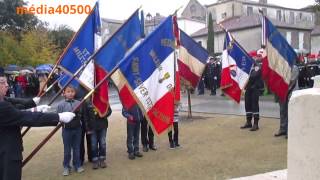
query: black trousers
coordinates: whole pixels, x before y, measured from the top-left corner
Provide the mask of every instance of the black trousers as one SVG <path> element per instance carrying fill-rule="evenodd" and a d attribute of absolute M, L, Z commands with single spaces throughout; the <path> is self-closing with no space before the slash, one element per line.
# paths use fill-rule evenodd
<path fill-rule="evenodd" d="M 258 89 L 247 89 L 245 93 L 245 108 L 247 119 L 248 117 L 252 118 L 252 116 L 256 118 L 257 119 L 259 119 L 259 97 L 260 93 Z"/>
<path fill-rule="evenodd" d="M 92 135 L 86 134 L 84 130 L 82 130 L 81 142 L 80 147 L 80 161 L 82 166 L 85 160 L 85 145 L 84 140 L 86 139 L 84 139 L 86 136 L 87 155 L 88 161 L 90 162 L 92 161 L 92 157 L 91 142 L 91 136 Z"/>
<path fill-rule="evenodd" d="M 174 143 L 175 144 L 179 144 L 178 137 L 179 130 L 178 129 L 178 122 L 173 122 L 173 129 L 174 133 L 172 137 L 172 130 L 168 132 L 169 142 L 170 144 Z"/>
<path fill-rule="evenodd" d="M 147 120 L 144 117 L 141 122 L 141 141 L 143 146 L 149 146 L 149 147 L 154 145 L 154 134 L 151 127 L 148 124 Z"/>
<path fill-rule="evenodd" d="M 7 156 L 3 154 L 1 154 L 0 157 L 0 180 L 21 180 L 22 168 L 22 160 L 19 160 L 11 159 Z"/>

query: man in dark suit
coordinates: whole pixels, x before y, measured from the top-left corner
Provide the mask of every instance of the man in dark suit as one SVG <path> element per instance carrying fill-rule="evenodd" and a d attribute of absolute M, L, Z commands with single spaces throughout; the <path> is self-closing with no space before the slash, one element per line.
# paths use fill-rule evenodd
<path fill-rule="evenodd" d="M 44 126 L 54 126 L 58 124 L 59 120 L 62 122 L 70 122 L 73 118 L 75 116 L 74 113 L 68 112 L 58 114 L 56 113 L 48 113 L 36 112 L 22 111 L 17 108 L 30 108 L 37 105 L 32 99 L 28 100 L 7 98 L 5 96 L 8 90 L 8 85 L 7 80 L 3 73 L 0 73 L 0 145 L 0 180 L 21 180 L 22 160 L 22 140 L 20 128 L 22 126 L 33 126 L 37 127 Z"/>

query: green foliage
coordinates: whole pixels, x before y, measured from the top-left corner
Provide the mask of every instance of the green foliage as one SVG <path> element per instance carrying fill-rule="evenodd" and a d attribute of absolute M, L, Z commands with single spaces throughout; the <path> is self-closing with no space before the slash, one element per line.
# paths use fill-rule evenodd
<path fill-rule="evenodd" d="M 14 35 L 15 39 L 21 40 L 22 36 L 22 34 L 29 31 L 34 29 L 39 22 L 38 18 L 34 15 L 30 14 L 17 14 L 16 10 L 18 6 L 19 7 L 26 5 L 26 3 L 22 0 L 2 0 L 4 1 L 0 1 L 0 30 L 3 31 L 9 32 Z"/>
<path fill-rule="evenodd" d="M 49 40 L 47 31 L 43 29 L 36 29 L 26 33 L 22 35 L 20 43 L 14 36 L 7 32 L 0 32 L 0 66 L 5 66 L 9 64 L 16 64 L 21 66 L 30 65 L 35 66 L 39 64 L 49 63 L 53 63 L 57 60 L 58 55 L 56 51 L 56 46 Z"/>
<path fill-rule="evenodd" d="M 59 27 L 54 29 L 49 32 L 49 37 L 52 42 L 54 42 L 55 45 L 57 45 L 58 51 L 62 53 L 63 49 L 66 48 L 66 47 L 71 39 L 74 33 L 74 31 L 69 27 L 65 25 L 60 25 Z"/>
<path fill-rule="evenodd" d="M 207 46 L 207 50 L 211 56 L 214 56 L 214 29 L 213 24 L 212 15 L 210 12 L 208 20 L 208 35 Z"/>

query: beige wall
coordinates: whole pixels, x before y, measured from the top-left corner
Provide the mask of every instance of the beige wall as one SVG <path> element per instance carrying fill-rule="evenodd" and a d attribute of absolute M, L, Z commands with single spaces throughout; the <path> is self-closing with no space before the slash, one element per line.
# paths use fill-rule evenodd
<path fill-rule="evenodd" d="M 231 33 L 243 48 L 248 52 L 259 49 L 261 46 L 261 27 L 255 27 L 255 28 L 240 30 L 231 32 Z M 306 31 L 301 31 L 289 29 L 279 29 L 280 33 L 284 36 L 285 40 L 287 31 L 291 32 L 291 46 L 295 49 L 299 49 L 299 32 L 303 32 L 304 35 L 302 45 L 303 43 L 303 49 L 310 51 L 311 47 L 310 46 L 310 32 Z M 225 37 L 225 33 L 215 33 L 215 52 L 222 52 L 223 48 L 223 45 Z M 193 38 L 197 41 L 201 41 L 204 48 L 205 47 L 206 49 L 207 35 L 202 37 Z M 313 41 L 313 45 L 315 48 L 320 50 L 320 35 L 318 38 L 314 38 Z"/>
<path fill-rule="evenodd" d="M 261 31 L 259 27 L 248 30 L 240 30 L 235 32 L 231 32 L 232 34 L 235 38 L 241 45 L 246 51 L 256 50 L 260 48 L 261 46 Z M 225 38 L 225 33 L 217 33 L 219 34 L 215 34 L 215 52 L 218 53 L 223 51 L 224 40 Z M 194 38 L 197 42 L 200 41 L 201 41 L 204 48 L 208 47 L 207 46 L 207 37 L 197 37 L 199 38 Z"/>
<path fill-rule="evenodd" d="M 234 2 L 232 1 L 230 2 L 224 3 L 215 5 L 208 8 L 208 12 L 211 12 L 213 16 L 213 20 L 214 19 L 218 22 L 219 22 L 234 16 L 238 16 L 242 15 L 243 10 L 242 9 L 242 3 L 238 2 Z M 225 13 L 226 13 L 226 15 L 223 19 L 222 14 Z"/>
<path fill-rule="evenodd" d="M 199 22 L 186 19 L 178 19 L 178 25 L 180 29 L 181 29 L 189 35 L 190 35 L 195 32 L 203 28 L 205 28 L 206 24 L 204 23 Z"/>
<path fill-rule="evenodd" d="M 316 35 L 318 36 L 311 36 L 311 52 L 314 53 L 318 53 L 320 50 L 320 35 Z"/>

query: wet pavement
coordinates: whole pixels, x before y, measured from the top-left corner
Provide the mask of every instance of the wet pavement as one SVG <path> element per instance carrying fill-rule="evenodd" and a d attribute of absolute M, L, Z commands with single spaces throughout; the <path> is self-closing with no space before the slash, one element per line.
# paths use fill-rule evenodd
<path fill-rule="evenodd" d="M 225 96 L 221 96 L 221 92 L 217 91 L 217 96 L 210 96 L 208 90 L 205 95 L 201 95 L 191 94 L 191 108 L 192 112 L 207 113 L 221 114 L 228 115 L 245 115 L 245 109 L 243 97 L 241 100 L 240 104 L 234 103 L 236 102 Z M 279 104 L 274 101 L 274 96 L 271 95 L 267 96 L 260 96 L 259 104 L 260 112 L 260 116 L 263 117 L 279 118 Z M 109 93 L 109 101 L 111 108 L 115 111 L 120 111 L 122 108 L 117 92 L 114 88 L 110 88 Z M 187 93 L 181 93 L 182 99 L 181 97 L 182 111 L 188 111 L 188 102 Z M 46 96 L 41 99 L 41 104 L 45 104 L 50 101 L 53 95 L 52 94 Z M 60 96 L 52 105 L 52 110 L 56 109 L 57 104 L 64 98 Z"/>
<path fill-rule="evenodd" d="M 222 93 L 218 92 L 216 96 L 210 96 L 208 92 L 204 95 L 200 95 L 191 94 L 191 106 L 192 112 L 211 113 L 230 115 L 245 115 L 244 100 L 241 100 L 240 104 L 238 104 L 228 98 L 228 97 L 219 95 Z M 265 117 L 279 118 L 279 104 L 274 102 L 274 97 L 271 95 L 267 96 L 262 96 L 259 101 L 260 111 L 260 116 Z M 109 101 L 113 110 L 121 110 L 122 106 L 119 100 L 117 92 L 114 90 L 109 91 Z M 182 93 L 181 104 L 182 102 L 182 111 L 188 111 L 188 99 L 186 93 Z"/>

